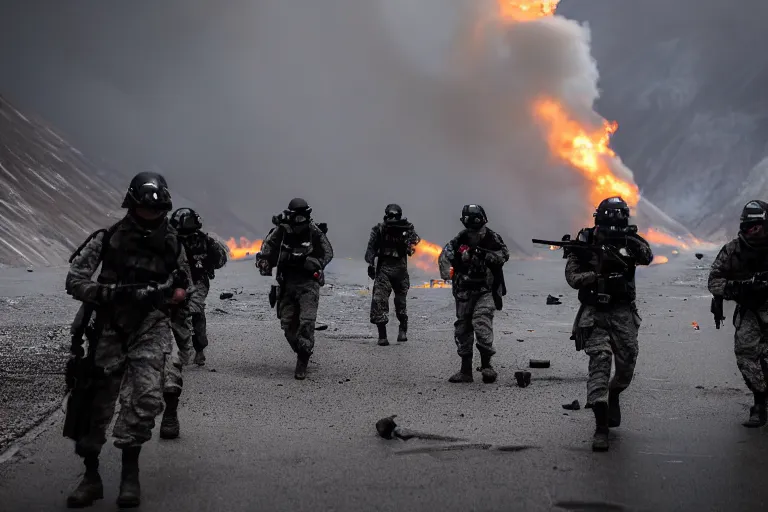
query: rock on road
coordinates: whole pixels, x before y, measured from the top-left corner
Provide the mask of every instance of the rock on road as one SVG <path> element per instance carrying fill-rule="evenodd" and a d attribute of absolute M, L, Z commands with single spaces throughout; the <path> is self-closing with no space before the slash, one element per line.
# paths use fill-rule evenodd
<path fill-rule="evenodd" d="M 408 342 L 378 348 L 369 319 L 364 264 L 339 258 L 331 266 L 321 300 L 319 320 L 330 326 L 319 334 L 306 382 L 293 380 L 294 360 L 265 297 L 271 280 L 259 277 L 251 262 L 233 262 L 218 273 L 208 306 L 210 344 L 207 367 L 186 367 L 180 410 L 181 438 L 167 442 L 154 437 L 144 448 L 141 461 L 142 511 L 153 511 L 484 510 L 707 511 L 768 510 L 768 430 L 742 428 L 751 399 L 736 368 L 730 323 L 715 331 L 705 281 L 712 254 L 701 261 L 683 253 L 668 264 L 641 269 L 638 274 L 638 304 L 642 318 L 640 354 L 633 386 L 622 395 L 624 424 L 613 431 L 609 454 L 591 453 L 592 411 L 561 408 L 576 399 L 585 404 L 587 357 L 568 338 L 578 302 L 563 280 L 563 260 L 511 261 L 506 268 L 509 295 L 495 321 L 498 383 L 452 384 L 446 381 L 459 365 L 452 336 L 454 306 L 449 289 L 414 289 L 409 298 L 411 325 Z M 83 470 L 70 442 L 61 436 L 61 413 L 54 414 L 0 466 L 0 510 L 64 510 L 65 499 Z M 393 414 L 404 428 L 465 439 L 461 442 L 381 440 L 373 427 L 377 419 Z M 109 442 L 101 455 L 106 497 L 90 510 L 114 510 L 119 480 L 119 453 Z M 551 359 L 549 369 L 532 369 L 532 384 L 518 388 L 512 374 L 533 359 Z M 67 303 L 73 313 L 77 305 L 58 291 L 49 300 Z M 545 305 L 547 294 L 562 295 L 563 305 Z M 62 269 L 52 269 L 50 282 L 61 284 Z M 219 300 L 221 291 L 235 291 L 234 300 Z"/>

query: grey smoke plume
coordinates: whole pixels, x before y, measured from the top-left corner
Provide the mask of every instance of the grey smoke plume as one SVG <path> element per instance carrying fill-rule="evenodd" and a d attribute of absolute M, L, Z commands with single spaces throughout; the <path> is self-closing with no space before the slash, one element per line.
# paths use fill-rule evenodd
<path fill-rule="evenodd" d="M 590 55 L 588 29 L 560 17 L 503 28 L 491 14 L 495 0 L 266 0 L 247 2 L 182 1 L 114 3 L 89 2 L 87 8 L 70 2 L 20 1 L 0 16 L 0 47 L 9 77 L 22 76 L 34 110 L 58 124 L 86 151 L 136 169 L 157 166 L 167 174 L 171 185 L 209 210 L 226 203 L 258 231 L 267 231 L 271 215 L 285 207 L 292 196 L 305 196 L 314 207 L 317 219 L 330 223 L 329 235 L 340 253 L 361 256 L 370 227 L 381 218 L 386 203 L 399 202 L 424 238 L 441 244 L 461 228 L 458 219 L 462 204 L 475 201 L 485 205 L 494 228 L 527 248 L 530 235 L 557 236 L 586 222 L 589 209 L 584 179 L 551 158 L 539 128 L 530 115 L 531 101 L 540 94 L 552 95 L 568 105 L 576 119 L 596 126 L 601 120 L 591 108 L 598 95 L 596 66 Z M 225 226 L 216 226 L 219 234 L 237 236 Z"/>

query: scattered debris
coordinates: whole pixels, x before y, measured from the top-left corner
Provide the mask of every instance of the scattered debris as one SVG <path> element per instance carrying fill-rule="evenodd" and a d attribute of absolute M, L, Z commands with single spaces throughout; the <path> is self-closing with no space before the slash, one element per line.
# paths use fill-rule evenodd
<path fill-rule="evenodd" d="M 541 360 L 531 359 L 529 362 L 529 367 L 532 368 L 549 368 L 550 366 L 550 361 L 548 360 Z"/>
<path fill-rule="evenodd" d="M 398 415 L 394 415 L 380 419 L 376 424 L 376 429 L 378 433 L 382 438 L 389 439 L 398 438 L 406 441 L 413 438 L 451 442 L 464 441 L 464 439 L 425 433 L 403 428 L 397 425 L 393 419 Z"/>
<path fill-rule="evenodd" d="M 34 269 L 31 268 L 27 268 L 26 271 L 30 273 L 34 272 Z"/>
<path fill-rule="evenodd" d="M 568 404 L 564 404 L 563 403 L 562 408 L 568 410 L 577 411 L 581 409 L 580 404 L 578 400 L 574 400 L 572 403 Z"/>
<path fill-rule="evenodd" d="M 692 326 L 694 330 L 700 330 L 700 327 L 698 323 L 694 321 L 693 323 L 692 321 Z"/>
<path fill-rule="evenodd" d="M 704 255 L 701 253 L 697 253 L 696 252 L 695 257 L 700 260 L 702 259 Z"/>
<path fill-rule="evenodd" d="M 228 312 L 220 308 L 215 308 L 213 311 L 216 313 L 225 314 L 229 314 Z"/>
<path fill-rule="evenodd" d="M 234 296 L 234 294 L 230 292 L 224 292 L 220 294 L 220 298 L 221 300 L 230 299 Z"/>
<path fill-rule="evenodd" d="M 527 371 L 518 371 L 513 374 L 516 380 L 519 387 L 524 388 L 531 384 L 531 373 Z"/>
<path fill-rule="evenodd" d="M 524 339 L 517 339 L 518 342 L 524 342 Z"/>
<path fill-rule="evenodd" d="M 209 372 L 217 372 L 217 370 L 215 369 L 210 369 Z"/>
<path fill-rule="evenodd" d="M 546 300 L 546 304 L 549 305 L 559 305 L 563 303 L 558 299 L 558 298 L 551 295 L 548 295 Z"/>
<path fill-rule="evenodd" d="M 328 329 L 328 325 L 326 324 L 320 323 L 316 323 L 315 330 L 318 331 L 323 331 Z"/>

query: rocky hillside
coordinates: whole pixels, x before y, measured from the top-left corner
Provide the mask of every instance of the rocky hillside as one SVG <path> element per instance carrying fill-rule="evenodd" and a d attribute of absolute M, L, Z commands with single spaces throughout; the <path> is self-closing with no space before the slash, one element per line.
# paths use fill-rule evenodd
<path fill-rule="evenodd" d="M 61 264 L 89 233 L 109 222 L 119 214 L 114 208 L 120 204 L 121 194 L 105 177 L 100 169 L 69 144 L 49 126 L 39 120 L 22 114 L 0 95 L 0 265 L 48 265 Z"/>
<path fill-rule="evenodd" d="M 767 165 L 763 160 L 768 154 L 768 97 L 765 93 L 768 71 L 760 54 L 768 41 L 764 26 L 768 11 L 768 3 L 757 0 L 742 0 L 737 4 L 713 0 L 645 0 L 641 2 L 613 2 L 602 0 L 564 0 L 559 10 L 563 15 L 587 22 L 591 28 L 593 54 L 598 64 L 602 94 L 598 108 L 604 116 L 618 121 L 620 126 L 614 140 L 615 146 L 625 162 L 633 169 L 644 194 L 662 209 L 701 236 L 715 236 L 733 232 L 738 224 L 738 214 L 747 200 L 768 195 Z"/>

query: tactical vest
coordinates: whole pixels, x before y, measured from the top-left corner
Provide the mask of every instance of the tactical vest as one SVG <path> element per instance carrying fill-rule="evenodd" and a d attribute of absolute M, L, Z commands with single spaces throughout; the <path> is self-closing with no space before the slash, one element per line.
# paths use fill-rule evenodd
<path fill-rule="evenodd" d="M 281 254 L 280 261 L 278 265 L 280 272 L 287 271 L 289 272 L 294 271 L 303 270 L 304 260 L 314 252 L 314 243 L 313 245 L 314 233 L 313 229 L 311 226 L 301 233 L 290 233 L 286 231 L 281 246 Z"/>
<path fill-rule="evenodd" d="M 611 274 L 622 274 L 621 279 L 608 280 L 604 293 L 611 296 L 610 304 L 632 303 L 636 298 L 635 279 L 636 266 L 629 261 L 626 269 L 618 262 L 607 259 L 603 263 L 600 276 L 607 276 Z M 581 303 L 594 306 L 600 305 L 598 298 L 599 283 L 596 281 L 588 286 L 581 288 L 578 294 L 578 298 Z M 594 228 L 586 228 L 579 233 L 579 240 L 592 244 L 595 240 Z M 589 252 L 582 256 L 590 259 L 581 262 L 586 265 L 595 253 Z"/>
<path fill-rule="evenodd" d="M 453 278 L 461 288 L 470 289 L 480 289 L 489 285 L 488 280 L 488 266 L 485 258 L 485 254 L 481 252 L 475 257 L 471 258 L 469 262 L 463 261 L 460 254 L 457 251 L 454 266 L 454 273 L 465 277 L 457 279 Z M 494 238 L 489 230 L 484 237 L 474 246 L 470 244 L 469 236 L 465 233 L 462 233 L 457 242 L 457 246 L 467 245 L 472 249 L 476 247 L 481 249 L 490 250 L 499 250 L 493 245 Z"/>
<path fill-rule="evenodd" d="M 183 246 L 184 246 L 191 271 L 191 275 L 193 282 L 197 282 L 209 277 L 210 270 L 207 266 L 208 250 L 207 238 L 204 233 L 197 231 L 188 235 L 180 235 L 179 237 Z"/>
<path fill-rule="evenodd" d="M 147 284 L 152 282 L 159 283 L 167 281 L 173 271 L 178 268 L 177 260 L 180 248 L 175 230 L 166 222 L 159 228 L 150 232 L 142 232 L 130 225 L 131 221 L 124 219 L 108 230 L 104 238 L 106 243 L 102 251 L 102 268 L 97 281 L 104 284 Z"/>
<path fill-rule="evenodd" d="M 380 244 L 379 255 L 392 258 L 400 258 L 407 256 L 408 243 L 410 232 L 408 224 L 398 225 L 388 225 L 382 222 L 380 233 Z"/>
<path fill-rule="evenodd" d="M 736 280 L 744 280 L 752 278 L 756 274 L 763 272 L 768 272 L 768 248 L 757 248 L 748 244 L 739 235 L 738 244 L 738 250 L 734 252 L 732 256 L 731 267 L 734 271 L 733 275 L 729 278 Z M 748 309 L 759 310 L 768 299 L 768 292 L 758 292 L 744 295 L 737 301 L 739 305 Z"/>

